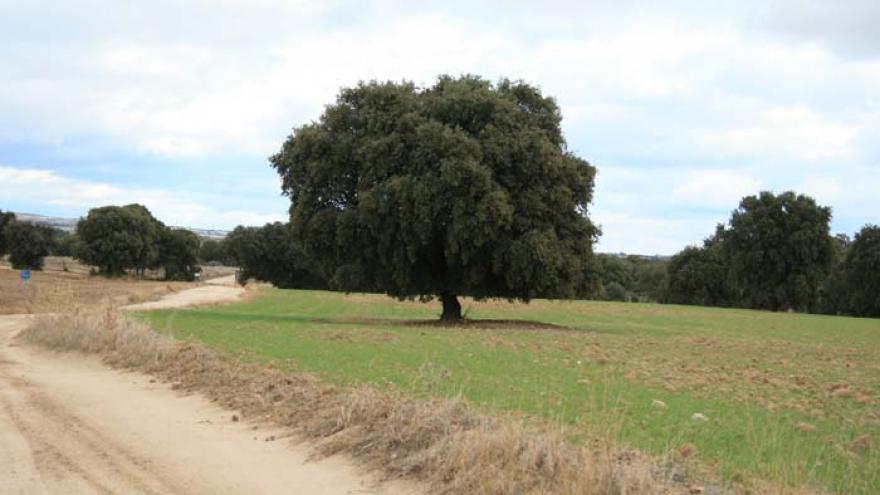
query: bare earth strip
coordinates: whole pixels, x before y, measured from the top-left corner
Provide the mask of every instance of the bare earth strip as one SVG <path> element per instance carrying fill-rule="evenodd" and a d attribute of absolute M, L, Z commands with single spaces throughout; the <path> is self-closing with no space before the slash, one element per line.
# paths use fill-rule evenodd
<path fill-rule="evenodd" d="M 415 493 L 411 485 L 380 484 L 340 457 L 308 462 L 309 447 L 284 441 L 265 441 L 281 434 L 231 420 L 231 414 L 197 395 L 183 397 L 144 374 L 113 370 L 91 358 L 70 354 L 61 354 L 13 344 L 11 338 L 27 324 L 27 316 L 0 316 L 0 494 L 255 494 L 392 494 Z M 223 298 L 238 297 L 237 287 L 211 286 L 173 294 L 166 305 L 203 304 L 212 302 L 203 289 L 219 290 Z"/>
<path fill-rule="evenodd" d="M 236 301 L 246 290 L 235 284 L 233 275 L 207 281 L 206 285 L 166 295 L 158 300 L 125 306 L 121 309 L 132 311 L 143 311 L 178 308 L 210 304 L 216 304 Z"/>

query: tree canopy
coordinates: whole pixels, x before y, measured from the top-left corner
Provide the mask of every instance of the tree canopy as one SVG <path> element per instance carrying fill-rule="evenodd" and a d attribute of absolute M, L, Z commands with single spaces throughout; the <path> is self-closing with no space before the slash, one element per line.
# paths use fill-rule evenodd
<path fill-rule="evenodd" d="M 528 84 L 506 80 L 493 84 L 475 76 L 442 77 L 430 88 L 418 88 L 410 83 L 364 83 L 342 90 L 335 102 L 327 107 L 318 121 L 296 128 L 270 162 L 282 178 L 284 192 L 291 197 L 290 220 L 296 236 L 306 253 L 333 287 L 344 290 L 381 291 L 398 298 L 443 299 L 443 318 L 460 319 L 458 296 L 528 300 L 535 297 L 575 297 L 595 290 L 592 247 L 599 232 L 586 215 L 593 191 L 595 168 L 568 150 L 560 130 L 561 113 L 554 100 Z"/>
<path fill-rule="evenodd" d="M 251 256 L 247 254 L 254 251 L 258 248 L 255 246 L 256 234 L 258 227 L 248 227 L 239 225 L 224 238 L 222 242 L 225 253 L 233 265 L 240 267 L 245 263 L 246 257 Z"/>
<path fill-rule="evenodd" d="M 598 294 L 601 299 L 616 301 L 645 302 L 663 302 L 665 298 L 667 282 L 666 261 L 635 255 L 623 256 L 611 254 L 597 254 L 597 275 L 602 283 Z"/>
<path fill-rule="evenodd" d="M 198 258 L 200 240 L 195 233 L 183 229 L 167 229 L 162 233 L 160 252 L 161 263 L 165 271 L 165 279 L 173 280 L 193 281 L 195 274 L 199 269 Z"/>
<path fill-rule="evenodd" d="M 79 252 L 79 236 L 73 232 L 73 234 L 60 232 L 61 233 L 56 233 L 55 239 L 51 251 L 51 256 L 77 257 Z"/>
<path fill-rule="evenodd" d="M 280 288 L 314 289 L 326 287 L 326 282 L 311 270 L 308 261 L 293 238 L 293 234 L 288 224 L 275 222 L 267 224 L 260 228 L 237 229 L 231 239 L 235 243 L 242 272 L 241 277 L 243 281 L 251 278 L 269 282 Z"/>
<path fill-rule="evenodd" d="M 807 312 L 817 301 L 818 289 L 827 274 L 833 259 L 834 250 L 829 229 L 831 208 L 819 206 L 811 197 L 788 192 L 777 195 L 763 191 L 760 195 L 745 197 L 732 215 L 728 229 L 724 234 L 724 243 L 729 259 L 731 272 L 741 299 L 748 307 L 773 310 L 790 309 Z"/>
<path fill-rule="evenodd" d="M 4 234 L 9 250 L 9 260 L 13 268 L 18 269 L 28 268 L 38 270 L 43 269 L 44 259 L 50 252 L 53 242 L 53 228 L 46 226 L 32 224 L 13 220 L 4 227 Z"/>
<path fill-rule="evenodd" d="M 876 317 L 880 316 L 880 227 L 873 225 L 867 225 L 856 234 L 846 255 L 844 272 L 849 310 L 855 315 Z"/>
<path fill-rule="evenodd" d="M 720 233 L 706 240 L 702 247 L 689 246 L 671 258 L 668 264 L 668 285 L 666 297 L 667 302 L 675 304 L 722 306 L 730 304 L 730 291 L 728 285 L 728 270 L 722 247 Z M 723 228 L 719 227 L 719 233 L 723 232 Z"/>
<path fill-rule="evenodd" d="M 158 267 L 160 259 L 160 242 L 165 226 L 154 218 L 146 207 L 136 204 L 124 206 L 107 206 L 91 209 L 86 217 L 80 220 L 77 225 L 77 230 L 80 240 L 80 258 L 86 263 L 97 266 L 102 273 L 109 275 L 119 275 L 130 269 L 143 273 L 145 269 Z"/>
<path fill-rule="evenodd" d="M 202 239 L 199 251 L 199 259 L 201 263 L 217 263 L 227 265 L 234 265 L 235 263 L 228 254 L 224 240 Z"/>

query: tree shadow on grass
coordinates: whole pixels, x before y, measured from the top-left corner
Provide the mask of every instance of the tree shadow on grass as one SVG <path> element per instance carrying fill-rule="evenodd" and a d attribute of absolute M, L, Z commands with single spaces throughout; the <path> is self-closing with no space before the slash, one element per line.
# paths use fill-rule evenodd
<path fill-rule="evenodd" d="M 399 319 L 368 317 L 342 317 L 336 318 L 316 317 L 305 315 L 273 315 L 249 313 L 227 312 L 221 313 L 194 309 L 184 311 L 218 319 L 249 321 L 293 322 L 323 324 L 422 327 L 444 329 L 507 330 L 522 330 L 571 331 L 578 331 L 578 329 L 561 325 L 529 320 L 499 319 L 464 319 L 452 322 L 438 319 Z"/>
<path fill-rule="evenodd" d="M 464 319 L 452 322 L 436 319 L 428 320 L 415 320 L 393 321 L 397 325 L 414 326 L 440 328 L 469 329 L 512 330 L 543 330 L 566 331 L 574 331 L 575 329 L 570 327 L 537 321 L 525 320 L 499 319 Z"/>

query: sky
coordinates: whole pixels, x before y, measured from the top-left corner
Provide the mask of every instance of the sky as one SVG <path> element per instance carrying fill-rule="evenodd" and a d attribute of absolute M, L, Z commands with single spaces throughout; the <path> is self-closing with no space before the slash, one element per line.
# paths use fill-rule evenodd
<path fill-rule="evenodd" d="M 832 232 L 853 233 L 867 223 L 880 223 L 880 4 L 877 0 L 736 2 L 572 1 L 297 1 L 293 0 L 87 1 L 0 1 L 0 209 L 59 216 L 83 216 L 91 207 L 140 202 L 169 225 L 224 229 L 286 219 L 290 200 L 280 194 L 279 178 L 267 162 L 294 128 L 317 119 L 341 88 L 366 80 L 407 80 L 430 86 L 439 74 L 477 74 L 489 79 L 522 79 L 558 100 L 567 147 L 599 169 L 590 217 L 603 228 L 598 251 L 669 255 L 712 234 L 715 224 L 726 221 L 742 197 L 765 190 L 802 192 L 833 209 Z"/>

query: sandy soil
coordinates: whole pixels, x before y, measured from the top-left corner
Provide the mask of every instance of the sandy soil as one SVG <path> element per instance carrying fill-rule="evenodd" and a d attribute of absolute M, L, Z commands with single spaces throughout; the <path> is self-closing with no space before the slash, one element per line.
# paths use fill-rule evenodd
<path fill-rule="evenodd" d="M 218 285 L 223 286 L 238 287 L 235 281 L 235 274 L 231 274 L 225 276 L 213 278 L 205 281 L 206 284 L 211 285 Z"/>
<path fill-rule="evenodd" d="M 88 357 L 51 352 L 15 344 L 11 338 L 27 324 L 27 316 L 0 316 L 0 494 L 179 494 L 393 494 L 416 493 L 416 488 L 407 484 L 380 484 L 340 457 L 308 462 L 308 446 L 277 439 L 282 433 L 233 421 L 231 412 L 219 408 L 197 394 L 184 397 L 143 374 L 113 370 Z M 209 294 L 231 297 L 236 288 L 212 285 L 174 294 L 163 303 L 175 307 L 186 302 L 206 303 Z M 203 291 L 221 289 L 221 293 Z"/>

